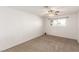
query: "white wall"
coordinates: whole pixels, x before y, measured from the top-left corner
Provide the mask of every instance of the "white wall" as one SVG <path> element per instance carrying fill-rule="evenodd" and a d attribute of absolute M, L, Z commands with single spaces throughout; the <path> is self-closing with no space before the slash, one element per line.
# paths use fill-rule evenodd
<path fill-rule="evenodd" d="M 77 23 L 78 25 L 77 20 L 77 12 L 76 14 L 64 15 L 61 17 L 69 16 L 69 17 L 66 21 L 66 26 L 65 26 L 56 27 L 50 26 L 50 20 L 46 20 L 46 30 L 47 34 L 52 35 L 64 37 L 68 38 L 77 39 L 77 31 L 78 33 L 77 28 Z"/>
<path fill-rule="evenodd" d="M 42 19 L 37 16 L 27 13 L 25 13 L 21 11 L 15 10 L 8 7 L 0 7 L 0 51 L 4 50 L 11 47 L 24 42 L 34 38 L 43 34 L 43 23 Z"/>
<path fill-rule="evenodd" d="M 77 31 L 78 35 L 78 42 L 79 40 L 79 11 L 78 14 L 78 33 Z"/>

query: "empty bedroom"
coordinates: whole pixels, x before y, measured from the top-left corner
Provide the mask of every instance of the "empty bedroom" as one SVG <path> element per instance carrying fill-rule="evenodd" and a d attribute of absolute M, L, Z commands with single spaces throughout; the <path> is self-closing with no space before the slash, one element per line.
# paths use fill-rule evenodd
<path fill-rule="evenodd" d="M 79 6 L 7 6 L 3 7 L 0 7 L 0 51 L 3 52 L 79 52 Z"/>

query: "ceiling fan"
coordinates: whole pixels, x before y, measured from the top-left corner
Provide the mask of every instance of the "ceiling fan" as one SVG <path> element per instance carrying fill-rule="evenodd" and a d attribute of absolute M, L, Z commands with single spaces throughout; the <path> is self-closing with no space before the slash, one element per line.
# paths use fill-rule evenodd
<path fill-rule="evenodd" d="M 43 13 L 45 17 L 46 16 L 51 17 L 59 15 L 60 11 L 57 10 L 53 8 L 48 6 L 44 6 L 44 8 L 47 10 Z"/>

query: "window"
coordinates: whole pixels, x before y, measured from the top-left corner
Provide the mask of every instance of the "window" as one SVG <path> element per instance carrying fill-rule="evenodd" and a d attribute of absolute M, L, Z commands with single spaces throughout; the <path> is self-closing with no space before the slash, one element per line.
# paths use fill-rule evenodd
<path fill-rule="evenodd" d="M 66 26 L 66 18 L 63 18 L 59 19 L 53 20 L 52 25 L 55 26 Z"/>

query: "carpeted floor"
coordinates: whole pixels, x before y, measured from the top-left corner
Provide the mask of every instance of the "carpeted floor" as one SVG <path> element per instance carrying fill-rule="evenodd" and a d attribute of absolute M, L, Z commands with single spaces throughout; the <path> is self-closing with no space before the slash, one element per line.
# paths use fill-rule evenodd
<path fill-rule="evenodd" d="M 58 37 L 54 36 L 44 35 L 42 36 L 41 36 L 37 38 L 26 42 L 22 44 L 16 46 L 8 49 L 2 52 L 78 52 L 79 50 L 79 45 L 76 40 L 73 40 L 65 38 Z"/>

